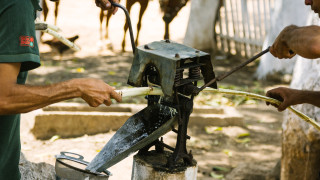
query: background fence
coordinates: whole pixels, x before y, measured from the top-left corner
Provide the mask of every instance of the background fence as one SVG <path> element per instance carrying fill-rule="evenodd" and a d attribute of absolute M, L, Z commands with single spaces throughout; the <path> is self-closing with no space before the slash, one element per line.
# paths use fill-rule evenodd
<path fill-rule="evenodd" d="M 220 9 L 218 10 L 215 22 L 215 28 L 214 35 L 216 46 L 217 51 L 223 54 L 239 55 L 243 57 L 250 57 L 257 53 L 257 52 L 261 51 L 264 40 L 270 28 L 271 23 L 270 19 L 273 13 L 275 0 L 220 0 Z"/>

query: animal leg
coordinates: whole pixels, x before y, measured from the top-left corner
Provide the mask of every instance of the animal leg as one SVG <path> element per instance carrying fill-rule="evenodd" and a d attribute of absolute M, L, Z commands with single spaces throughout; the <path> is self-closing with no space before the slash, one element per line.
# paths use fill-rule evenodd
<path fill-rule="evenodd" d="M 55 14 L 54 12 L 55 18 L 55 25 L 57 25 L 57 18 L 58 14 L 59 6 L 60 1 L 56 1 L 58 2 L 55 2 Z"/>
<path fill-rule="evenodd" d="M 47 5 L 46 0 L 43 0 L 43 5 L 42 3 L 43 8 L 42 6 L 43 9 L 44 21 L 46 21 L 48 14 L 48 10 L 49 10 Z"/>
<path fill-rule="evenodd" d="M 101 42 L 103 39 L 103 35 L 101 34 L 103 33 L 102 30 L 103 32 L 102 25 L 104 17 L 104 11 L 101 9 L 99 18 L 100 22 L 100 38 Z"/>
<path fill-rule="evenodd" d="M 107 13 L 106 26 L 106 31 L 105 38 L 108 39 L 109 38 L 109 34 L 108 36 L 109 32 L 108 31 L 109 21 L 112 15 L 112 11 L 108 11 Z"/>
<path fill-rule="evenodd" d="M 126 32 L 128 29 L 128 25 L 127 20 L 124 26 L 124 35 L 122 45 L 122 50 L 124 53 L 125 49 L 125 46 Z M 126 8 L 127 8 L 129 15 L 131 10 L 132 5 L 136 2 L 132 0 L 127 0 L 126 4 Z"/>
<path fill-rule="evenodd" d="M 136 46 L 138 45 L 139 33 L 140 33 L 142 18 L 145 11 L 148 5 L 148 1 L 144 2 L 140 2 L 140 4 L 141 8 L 140 6 L 139 20 L 137 26 L 137 34 L 135 42 Z"/>

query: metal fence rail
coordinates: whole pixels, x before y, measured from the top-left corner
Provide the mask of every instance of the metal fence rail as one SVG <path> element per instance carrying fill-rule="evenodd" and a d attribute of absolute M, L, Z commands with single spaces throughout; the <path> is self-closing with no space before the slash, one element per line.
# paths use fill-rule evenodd
<path fill-rule="evenodd" d="M 261 51 L 264 40 L 270 28 L 270 18 L 273 12 L 275 0 L 220 0 L 220 9 L 218 10 L 215 22 L 214 34 L 214 38 L 216 45 L 216 50 L 223 54 L 239 55 L 243 57 L 250 57 L 257 53 L 257 52 Z"/>

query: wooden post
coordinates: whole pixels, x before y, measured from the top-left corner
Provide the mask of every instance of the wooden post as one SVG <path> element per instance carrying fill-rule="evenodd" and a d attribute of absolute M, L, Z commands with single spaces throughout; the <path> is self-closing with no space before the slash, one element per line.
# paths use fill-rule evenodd
<path fill-rule="evenodd" d="M 197 163 L 194 159 L 193 161 L 193 165 L 185 167 L 174 168 L 169 168 L 165 167 L 169 157 L 170 157 L 172 153 L 166 152 L 162 153 L 158 153 L 154 151 L 151 151 L 144 155 L 140 155 L 138 154 L 134 156 L 133 162 L 132 175 L 131 180 L 151 180 L 149 179 L 156 180 L 196 180 L 197 178 Z"/>

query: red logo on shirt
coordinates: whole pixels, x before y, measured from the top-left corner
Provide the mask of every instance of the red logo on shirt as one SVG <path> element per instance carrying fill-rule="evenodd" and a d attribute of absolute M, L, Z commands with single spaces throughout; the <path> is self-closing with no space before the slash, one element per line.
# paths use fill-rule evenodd
<path fill-rule="evenodd" d="M 20 36 L 20 46 L 25 46 L 34 47 L 34 37 L 30 36 Z"/>

